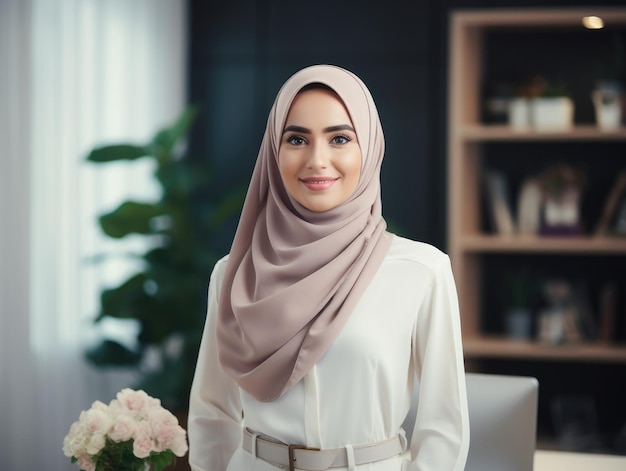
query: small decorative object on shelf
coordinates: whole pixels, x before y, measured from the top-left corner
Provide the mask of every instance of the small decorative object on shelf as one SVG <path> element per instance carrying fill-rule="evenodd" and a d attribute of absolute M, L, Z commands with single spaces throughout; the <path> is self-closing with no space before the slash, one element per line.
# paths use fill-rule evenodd
<path fill-rule="evenodd" d="M 594 106 L 596 121 L 599 129 L 603 131 L 613 131 L 620 128 L 622 119 L 622 92 L 621 85 L 617 82 L 602 81 L 598 83 L 597 87 L 592 91 L 591 98 Z"/>
<path fill-rule="evenodd" d="M 581 195 L 586 179 L 584 174 L 566 165 L 558 165 L 548 169 L 539 177 L 544 196 L 543 215 L 540 233 L 544 235 L 579 235 L 582 231 L 580 216 L 580 205 Z"/>
<path fill-rule="evenodd" d="M 557 344 L 580 341 L 583 337 L 581 326 L 582 308 L 576 301 L 573 293 L 571 284 L 564 280 L 547 280 L 544 285 L 544 294 L 548 305 L 539 314 L 539 320 L 538 339 L 542 342 L 552 344 Z"/>
<path fill-rule="evenodd" d="M 141 390 L 123 389 L 108 405 L 96 400 L 89 410 L 81 412 L 79 420 L 73 423 L 63 443 L 63 451 L 82 471 L 143 471 L 151 466 L 154 471 L 160 471 L 174 462 L 176 456 L 183 457 L 188 451 L 186 432 L 179 424 L 177 418 L 170 412 L 161 406 L 161 402 Z"/>

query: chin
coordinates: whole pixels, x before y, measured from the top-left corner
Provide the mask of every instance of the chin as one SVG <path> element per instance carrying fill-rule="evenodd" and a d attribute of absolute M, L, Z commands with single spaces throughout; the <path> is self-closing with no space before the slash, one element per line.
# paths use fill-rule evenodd
<path fill-rule="evenodd" d="M 338 205 L 324 204 L 318 204 L 320 203 L 312 204 L 300 204 L 310 211 L 318 213 L 320 213 L 328 211 L 336 207 Z"/>

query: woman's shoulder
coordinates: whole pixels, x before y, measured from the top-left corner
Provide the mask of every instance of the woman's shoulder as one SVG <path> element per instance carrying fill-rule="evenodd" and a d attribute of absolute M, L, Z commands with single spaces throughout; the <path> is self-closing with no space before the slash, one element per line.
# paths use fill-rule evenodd
<path fill-rule="evenodd" d="M 214 270 L 223 270 L 225 267 L 227 263 L 229 256 L 229 254 L 227 254 L 222 257 L 215 263 Z"/>
<path fill-rule="evenodd" d="M 447 254 L 433 245 L 423 242 L 413 240 L 393 234 L 392 233 L 393 240 L 385 260 L 390 261 L 394 260 L 397 261 L 403 260 L 412 263 L 416 263 L 433 269 L 443 263 L 449 263 L 449 258 Z"/>
<path fill-rule="evenodd" d="M 227 254 L 219 259 L 215 264 L 213 268 L 211 276 L 211 280 L 220 280 L 223 278 L 227 264 L 228 259 L 229 255 Z"/>

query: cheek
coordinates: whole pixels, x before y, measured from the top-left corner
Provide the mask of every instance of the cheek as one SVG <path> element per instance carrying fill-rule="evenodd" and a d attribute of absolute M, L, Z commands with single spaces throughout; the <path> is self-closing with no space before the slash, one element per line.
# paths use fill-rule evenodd
<path fill-rule="evenodd" d="M 278 167 L 280 175 L 284 185 L 288 187 L 292 178 L 293 178 L 296 171 L 294 159 L 292 159 L 282 151 L 279 151 L 278 160 Z"/>
<path fill-rule="evenodd" d="M 362 159 L 360 151 L 353 153 L 350 159 L 347 159 L 345 169 L 346 173 L 346 177 L 354 187 L 353 189 L 355 189 L 360 179 L 362 162 Z"/>

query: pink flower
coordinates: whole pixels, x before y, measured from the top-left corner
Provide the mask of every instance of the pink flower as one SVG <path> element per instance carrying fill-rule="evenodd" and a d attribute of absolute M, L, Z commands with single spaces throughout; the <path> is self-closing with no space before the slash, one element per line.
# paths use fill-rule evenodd
<path fill-rule="evenodd" d="M 108 406 L 104 403 L 98 400 L 97 400 L 92 403 L 91 409 L 96 410 L 100 410 L 104 412 L 107 412 L 108 410 Z"/>
<path fill-rule="evenodd" d="M 77 457 L 77 465 L 81 470 L 88 471 L 95 471 L 95 464 L 88 455 L 82 455 Z"/>
<path fill-rule="evenodd" d="M 188 450 L 188 446 L 186 438 L 186 432 L 181 428 L 181 433 L 178 434 L 169 445 L 169 448 L 176 456 L 181 457 L 185 456 Z"/>
<path fill-rule="evenodd" d="M 86 424 L 87 428 L 91 433 L 95 433 L 104 435 L 108 432 L 112 425 L 112 421 L 110 416 L 103 410 L 99 409 L 89 409 L 84 415 L 82 420 L 84 420 Z"/>
<path fill-rule="evenodd" d="M 131 439 L 135 430 L 135 422 L 130 416 L 124 415 L 120 415 L 116 417 L 112 427 L 108 434 L 111 439 L 115 442 L 123 442 Z"/>
<path fill-rule="evenodd" d="M 121 391 L 117 393 L 117 399 L 120 403 L 123 406 L 130 410 L 136 411 L 140 411 L 145 407 L 148 402 L 149 396 L 142 390 L 136 391 L 126 388 Z"/>
<path fill-rule="evenodd" d="M 178 424 L 177 418 L 170 412 L 162 408 L 151 410 L 148 415 L 148 420 L 154 437 L 156 450 L 160 452 L 172 447 L 172 444 L 179 435 L 185 436 L 185 432 Z"/>
<path fill-rule="evenodd" d="M 133 436 L 134 437 L 133 446 L 133 453 L 136 457 L 141 458 L 145 458 L 149 456 L 150 452 L 154 450 L 154 446 L 153 440 L 151 436 L 151 432 L 150 428 L 148 424 L 144 422 L 138 425 Z"/>
<path fill-rule="evenodd" d="M 87 444 L 85 449 L 88 454 L 92 456 L 96 454 L 105 447 L 106 439 L 104 434 L 100 433 L 94 433 L 89 440 Z"/>

